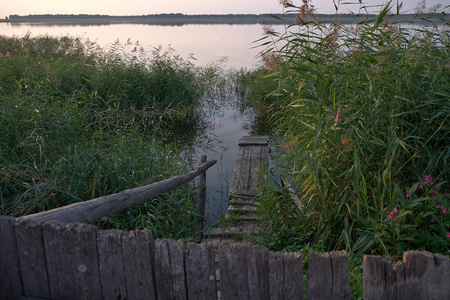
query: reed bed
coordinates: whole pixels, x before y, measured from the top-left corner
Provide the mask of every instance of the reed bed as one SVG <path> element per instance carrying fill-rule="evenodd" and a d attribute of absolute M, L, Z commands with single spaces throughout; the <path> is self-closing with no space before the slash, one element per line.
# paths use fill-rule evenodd
<path fill-rule="evenodd" d="M 103 49 L 88 40 L 71 37 L 32 36 L 28 34 L 22 37 L 0 36 L 0 202 L 1 214 L 19 216 L 50 209 L 143 185 L 184 173 L 197 162 L 189 154 L 179 155 L 177 145 L 165 141 L 175 126 L 197 122 L 197 106 L 205 90 L 204 77 L 188 61 L 178 58 L 170 48 L 167 52 L 158 47 L 148 56 L 138 44 L 116 42 Z M 192 238 L 196 219 L 195 192 L 192 186 L 187 185 L 153 200 L 99 220 L 98 225 L 103 228 L 133 229 L 146 227 L 151 229 L 155 237 Z"/>
<path fill-rule="evenodd" d="M 400 5 L 386 4 L 375 19 L 356 19 L 354 26 L 344 25 L 338 19 L 333 24 L 323 24 L 317 21 L 310 1 L 303 1 L 301 8 L 285 1 L 286 11 L 297 11 L 298 17 L 295 24 L 287 24 L 285 32 L 278 33 L 266 27 L 266 36 L 256 42 L 265 48 L 260 55 L 266 67 L 242 76 L 250 87 L 248 93 L 254 105 L 263 109 L 277 126 L 273 145 L 279 154 L 271 171 L 284 180 L 285 186 L 275 183 L 265 186 L 260 211 L 261 225 L 265 234 L 255 237 L 256 241 L 267 245 L 273 249 L 315 249 L 322 251 L 345 249 L 351 254 L 380 254 L 390 257 L 400 257 L 405 250 L 424 250 L 449 255 L 450 235 L 449 193 L 450 163 L 450 48 L 448 7 L 440 14 L 420 15 L 412 22 L 396 22 L 394 16 L 400 12 Z M 295 204 L 287 187 L 292 187 L 300 198 L 302 205 Z"/>

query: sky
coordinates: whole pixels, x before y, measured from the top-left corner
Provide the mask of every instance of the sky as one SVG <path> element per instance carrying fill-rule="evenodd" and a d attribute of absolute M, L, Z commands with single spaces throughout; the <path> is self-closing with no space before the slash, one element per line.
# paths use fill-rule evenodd
<path fill-rule="evenodd" d="M 283 9 L 278 0 L 74 0 L 0 0 L 0 18 L 14 14 L 20 15 L 37 14 L 93 14 L 116 15 L 139 15 L 169 13 L 200 14 L 247 14 L 282 13 Z M 335 13 L 335 9 L 333 0 L 312 0 L 311 4 L 313 4 L 319 13 Z M 345 13 L 350 11 L 357 12 L 359 5 L 341 4 L 345 2 L 354 2 L 358 3 L 358 0 L 335 0 L 336 2 L 341 1 L 339 12 Z M 405 13 L 409 12 L 413 14 L 419 0 L 403 0 L 403 7 L 401 12 Z M 375 12 L 379 11 L 379 5 L 383 4 L 386 0 L 363 0 L 366 6 L 371 6 L 371 12 Z M 445 5 L 448 0 L 427 0 L 427 7 L 431 7 L 436 4 L 441 3 Z M 293 0 L 294 5 L 301 5 L 302 0 Z M 393 0 L 394 4 L 398 0 Z"/>

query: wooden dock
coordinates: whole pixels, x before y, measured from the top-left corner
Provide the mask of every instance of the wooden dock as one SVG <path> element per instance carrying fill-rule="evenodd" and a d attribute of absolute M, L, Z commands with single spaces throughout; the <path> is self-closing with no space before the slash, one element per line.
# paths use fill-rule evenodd
<path fill-rule="evenodd" d="M 237 197 L 253 197 L 258 195 L 258 182 L 259 178 L 257 173 L 261 171 L 261 168 L 267 170 L 268 156 L 268 138 L 265 136 L 245 136 L 239 140 L 238 144 L 239 146 L 239 150 L 234 169 L 230 190 L 230 198 Z"/>
<path fill-rule="evenodd" d="M 268 160 L 268 138 L 265 136 L 244 136 L 238 142 L 239 147 L 229 192 L 230 200 L 225 219 L 217 228 L 212 228 L 205 233 L 205 238 L 213 242 L 228 241 L 232 242 L 237 241 L 242 241 L 246 235 L 254 232 L 254 225 L 256 221 L 256 211 L 259 204 L 258 198 L 260 181 L 266 179 Z"/>

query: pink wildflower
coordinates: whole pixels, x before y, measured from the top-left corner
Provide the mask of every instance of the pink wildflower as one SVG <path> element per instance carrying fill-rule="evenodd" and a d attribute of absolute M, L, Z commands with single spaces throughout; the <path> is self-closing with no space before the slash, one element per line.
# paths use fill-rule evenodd
<path fill-rule="evenodd" d="M 441 204 L 439 202 L 436 206 L 437 209 L 441 209 Z"/>
<path fill-rule="evenodd" d="M 394 207 L 394 208 L 387 217 L 389 219 L 390 219 L 396 216 L 397 210 L 397 206 Z"/>
<path fill-rule="evenodd" d="M 450 232 L 447 233 L 447 238 L 450 238 Z"/>
<path fill-rule="evenodd" d="M 447 209 L 444 207 L 442 207 L 441 210 L 443 214 L 446 214 L 447 213 Z"/>
<path fill-rule="evenodd" d="M 410 193 L 409 190 L 406 194 L 406 198 L 410 198 Z"/>

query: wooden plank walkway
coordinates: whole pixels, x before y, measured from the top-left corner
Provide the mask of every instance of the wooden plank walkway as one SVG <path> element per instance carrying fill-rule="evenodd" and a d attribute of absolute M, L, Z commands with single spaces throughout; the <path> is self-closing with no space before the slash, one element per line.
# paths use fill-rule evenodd
<path fill-rule="evenodd" d="M 239 148 L 229 191 L 230 201 L 224 221 L 220 227 L 212 228 L 206 232 L 205 237 L 214 243 L 217 243 L 224 240 L 229 241 L 241 241 L 244 236 L 248 234 L 253 233 L 256 220 L 256 211 L 259 204 L 258 200 L 259 190 L 259 183 L 261 179 L 266 179 L 267 168 L 268 164 L 268 136 L 244 136 L 238 142 Z"/>
<path fill-rule="evenodd" d="M 230 197 L 253 197 L 258 195 L 258 171 L 262 168 L 267 169 L 268 155 L 268 138 L 265 136 L 245 136 L 238 141 L 239 149 L 234 169 L 230 190 Z"/>

